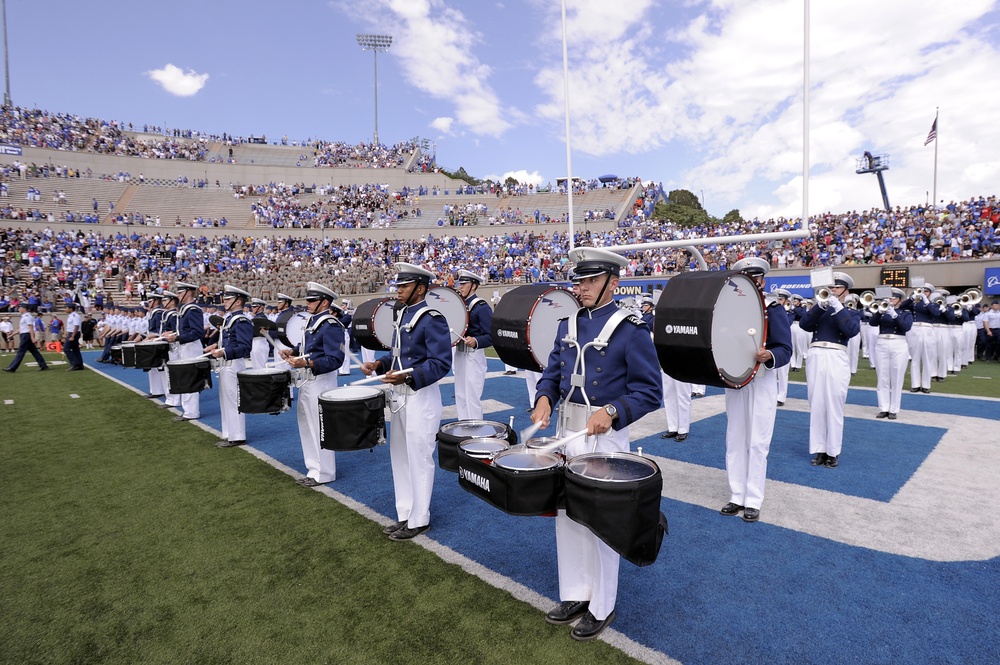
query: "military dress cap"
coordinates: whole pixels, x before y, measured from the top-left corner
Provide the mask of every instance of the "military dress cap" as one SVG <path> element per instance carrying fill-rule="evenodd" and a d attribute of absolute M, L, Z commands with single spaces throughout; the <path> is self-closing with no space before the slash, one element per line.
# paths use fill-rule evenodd
<path fill-rule="evenodd" d="M 607 273 L 619 277 L 622 269 L 628 265 L 628 258 L 605 249 L 590 247 L 577 247 L 569 252 L 569 259 L 572 263 L 573 276 L 574 281 Z"/>
<path fill-rule="evenodd" d="M 741 271 L 751 275 L 764 275 L 768 273 L 770 266 L 766 260 L 758 257 L 747 257 L 738 261 L 732 266 L 732 270 Z"/>
<path fill-rule="evenodd" d="M 175 289 L 179 292 L 187 290 L 197 290 L 198 287 L 194 284 L 182 282 L 177 282 L 175 285 Z"/>
<path fill-rule="evenodd" d="M 946 298 L 946 304 L 948 305 L 952 305 L 958 302 L 959 300 L 958 296 L 952 295 L 948 295 Z"/>
<path fill-rule="evenodd" d="M 803 301 L 803 297 L 801 295 L 797 294 L 793 294 L 791 297 L 793 300 L 801 302 Z"/>
<path fill-rule="evenodd" d="M 411 263 L 403 262 L 398 262 L 393 265 L 397 272 L 395 280 L 395 284 L 400 285 L 415 282 L 428 284 L 437 277 L 433 272 Z"/>
<path fill-rule="evenodd" d="M 949 296 L 951 295 L 950 291 L 949 291 L 945 289 L 938 289 L 938 293 L 942 296 Z"/>
<path fill-rule="evenodd" d="M 935 289 L 934 285 L 928 282 L 924 282 L 926 283 L 922 286 L 917 288 L 918 290 L 922 290 L 927 293 L 932 293 Z"/>
<path fill-rule="evenodd" d="M 277 300 L 282 301 L 292 302 L 294 299 L 290 296 L 286 294 L 279 292 L 277 295 Z"/>
<path fill-rule="evenodd" d="M 458 273 L 457 283 L 473 282 L 477 284 L 481 284 L 485 281 L 482 276 L 467 270 L 461 269 Z"/>
<path fill-rule="evenodd" d="M 178 299 L 178 294 L 167 290 L 164 290 L 161 295 L 164 300 L 174 299 Z"/>
<path fill-rule="evenodd" d="M 338 294 L 325 286 L 316 282 L 308 282 L 306 288 L 306 300 L 316 300 L 327 299 L 332 303 L 337 301 L 339 298 Z"/>
<path fill-rule="evenodd" d="M 777 296 L 786 298 L 791 298 L 791 292 L 786 289 L 782 288 L 778 288 L 773 291 Z"/>
<path fill-rule="evenodd" d="M 902 289 L 895 287 L 891 287 L 891 297 L 902 299 L 906 298 L 905 293 Z"/>
<path fill-rule="evenodd" d="M 150 292 L 147 297 L 147 299 L 151 301 L 155 300 L 159 301 L 163 299 L 164 295 L 154 292 Z"/>
<path fill-rule="evenodd" d="M 259 306 L 266 307 L 267 305 L 266 301 L 263 300 L 259 298 L 252 298 L 250 304 L 253 306 Z"/>
<path fill-rule="evenodd" d="M 641 299 L 641 305 L 651 305 L 651 306 L 655 304 L 652 296 L 648 294 L 644 294 Z"/>
<path fill-rule="evenodd" d="M 223 291 L 223 297 L 226 298 L 235 297 L 239 297 L 250 298 L 250 294 L 245 290 L 238 287 L 232 285 L 226 284 Z"/>
<path fill-rule="evenodd" d="M 846 273 L 842 272 L 834 272 L 833 275 L 834 281 L 834 285 L 847 287 L 849 289 L 854 287 L 854 281 L 852 277 Z"/>

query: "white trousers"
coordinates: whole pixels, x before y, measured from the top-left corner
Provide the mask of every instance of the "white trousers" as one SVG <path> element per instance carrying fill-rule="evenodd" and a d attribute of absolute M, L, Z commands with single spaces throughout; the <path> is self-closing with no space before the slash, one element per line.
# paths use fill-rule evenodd
<path fill-rule="evenodd" d="M 344 360 L 338 371 L 338 374 L 344 376 L 349 375 L 351 370 L 351 359 L 350 344 L 351 342 L 349 329 L 345 329 L 343 348 L 345 352 Z"/>
<path fill-rule="evenodd" d="M 850 369 L 846 351 L 813 346 L 809 351 L 809 361 L 806 365 L 807 386 L 810 409 L 810 454 L 823 453 L 835 457 L 840 455 L 843 441 L 844 411 L 850 380 Z"/>
<path fill-rule="evenodd" d="M 620 556 L 584 526 L 568 518 L 565 510 L 558 510 L 555 522 L 560 601 L 589 601 L 589 610 L 597 620 L 604 620 L 614 609 L 617 597 Z M 617 431 L 612 430 L 597 438 L 597 452 L 627 452 L 629 448 L 629 433 L 627 427 Z M 566 448 L 566 458 L 593 451 L 594 443 L 590 437 L 584 437 L 569 443 Z M 574 431 L 586 428 L 585 410 L 579 409 L 576 417 L 569 420 L 567 430 Z"/>
<path fill-rule="evenodd" d="M 970 364 L 975 361 L 975 344 L 977 336 L 977 332 L 974 321 L 967 321 L 963 323 L 964 339 L 964 353 L 962 362 L 963 366 Z"/>
<path fill-rule="evenodd" d="M 943 324 L 935 324 L 933 329 L 937 348 L 937 364 L 932 375 L 944 378 L 946 377 L 952 361 L 952 338 L 950 332 L 950 326 Z"/>
<path fill-rule="evenodd" d="M 787 401 L 788 384 L 790 367 L 788 363 L 772 371 L 776 377 L 777 387 L 776 402 L 783 402 Z M 758 375 L 764 372 L 768 371 L 765 367 L 761 366 L 758 371 Z"/>
<path fill-rule="evenodd" d="M 246 441 L 245 414 L 238 412 L 238 385 L 237 372 L 246 369 L 246 359 L 237 359 L 230 361 L 219 370 L 219 394 L 222 425 L 222 437 L 229 441 Z"/>
<path fill-rule="evenodd" d="M 255 337 L 252 341 L 250 364 L 253 369 L 264 369 L 266 365 L 270 349 L 270 345 L 264 337 Z"/>
<path fill-rule="evenodd" d="M 953 371 L 958 373 L 966 363 L 967 352 L 965 346 L 965 337 L 964 322 L 963 325 L 950 325 L 949 330 L 952 342 L 952 358 L 949 367 Z"/>
<path fill-rule="evenodd" d="M 760 509 L 763 500 L 769 449 L 772 437 L 776 413 L 777 391 L 777 378 L 775 372 L 761 368 L 750 383 L 740 389 L 725 389 L 727 419 L 726 442 L 726 469 L 731 502 L 750 508 Z"/>
<path fill-rule="evenodd" d="M 849 339 L 847 344 L 850 372 L 852 375 L 856 373 L 858 368 L 862 335 L 867 334 L 866 328 L 873 328 L 866 324 L 862 324 L 861 333 Z M 869 349 L 873 348 L 870 344 Z"/>
<path fill-rule="evenodd" d="M 931 377 L 935 375 L 934 370 L 937 364 L 937 347 L 934 340 L 934 328 L 927 326 L 914 324 L 906 336 L 910 355 L 912 361 L 910 370 L 911 374 L 911 387 L 930 389 Z"/>
<path fill-rule="evenodd" d="M 542 372 L 538 372 L 526 370 L 524 372 L 528 396 L 529 407 L 532 408 L 534 407 L 537 391 L 536 392 L 537 383 L 540 379 L 542 375 Z"/>
<path fill-rule="evenodd" d="M 320 443 L 320 427 L 319 398 L 322 393 L 336 388 L 338 384 L 337 373 L 335 371 L 320 375 L 311 380 L 305 382 L 299 387 L 298 394 L 297 420 L 305 465 L 307 469 L 307 476 L 321 483 L 331 482 L 336 479 L 335 451 L 322 449 Z"/>
<path fill-rule="evenodd" d="M 692 398 L 692 384 L 678 381 L 665 373 L 661 372 L 662 377 L 664 412 L 666 417 L 667 431 L 682 434 L 688 433 L 690 428 L 690 410 Z"/>
<path fill-rule="evenodd" d="M 795 368 L 801 368 L 805 354 L 805 349 L 808 343 L 805 338 L 806 333 L 802 332 L 798 320 L 791 323 L 792 356 L 789 365 Z"/>
<path fill-rule="evenodd" d="M 880 335 L 875 348 L 877 356 L 877 399 L 880 412 L 898 413 L 900 409 L 902 389 L 905 378 L 908 359 L 908 348 L 905 338 L 886 338 Z"/>
<path fill-rule="evenodd" d="M 415 391 L 395 388 L 390 399 L 392 414 L 390 421 L 390 453 L 398 521 L 407 523 L 409 529 L 428 525 L 430 521 L 430 506 L 435 474 L 434 452 L 436 447 L 436 436 L 440 427 L 442 404 L 439 384 L 435 383 Z"/>
<path fill-rule="evenodd" d="M 149 395 L 163 395 L 166 393 L 165 386 L 165 378 L 163 374 L 163 369 L 149 369 L 148 375 L 149 391 Z"/>
<path fill-rule="evenodd" d="M 454 385 L 456 409 L 459 420 L 479 420 L 483 419 L 482 394 L 486 378 L 487 364 L 485 351 L 478 349 L 465 351 L 455 348 L 453 366 L 455 381 Z"/>
<path fill-rule="evenodd" d="M 200 392 L 180 394 L 180 405 L 182 409 L 184 417 L 194 419 L 200 418 Z M 200 340 L 191 342 L 180 345 L 179 354 L 179 359 L 186 359 L 195 358 L 204 354 L 204 348 Z"/>
<path fill-rule="evenodd" d="M 173 394 L 169 392 L 169 379 L 166 368 L 161 371 L 161 376 L 162 386 L 164 390 L 165 403 L 172 407 L 180 407 L 180 394 Z M 178 360 L 181 358 L 179 344 L 175 343 L 171 343 L 168 350 L 168 360 Z"/>

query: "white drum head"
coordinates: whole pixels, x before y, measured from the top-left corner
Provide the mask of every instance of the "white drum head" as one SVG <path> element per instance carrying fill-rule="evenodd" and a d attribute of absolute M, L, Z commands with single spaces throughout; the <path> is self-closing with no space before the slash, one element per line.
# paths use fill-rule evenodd
<path fill-rule="evenodd" d="M 764 306 L 758 289 L 749 276 L 740 274 L 731 276 L 719 293 L 712 320 L 712 352 L 719 372 L 727 379 L 736 384 L 745 383 L 756 367 L 755 353 L 764 344 L 765 336 Z"/>
<path fill-rule="evenodd" d="M 580 306 L 579 302 L 571 292 L 560 288 L 554 288 L 543 294 L 536 302 L 528 316 L 527 340 L 530 353 L 540 367 L 546 367 L 557 336 L 560 321 L 574 315 L 578 311 Z"/>
<path fill-rule="evenodd" d="M 468 310 L 463 298 L 457 291 L 448 287 L 441 286 L 432 288 L 427 292 L 426 299 L 428 307 L 438 310 L 446 319 L 451 330 L 451 343 L 453 347 L 464 337 L 468 324 Z"/>
<path fill-rule="evenodd" d="M 344 386 L 324 392 L 320 395 L 320 400 L 330 402 L 349 402 L 366 400 L 381 395 L 383 391 L 369 386 Z"/>
<path fill-rule="evenodd" d="M 307 312 L 296 312 L 287 322 L 285 331 L 285 335 L 290 342 L 294 345 L 299 345 L 303 342 L 305 329 L 308 323 L 309 315 Z"/>
<path fill-rule="evenodd" d="M 289 370 L 287 370 L 276 368 L 261 368 L 257 369 L 249 369 L 240 371 L 236 374 L 239 376 L 243 375 L 250 376 L 281 375 L 290 374 Z"/>
<path fill-rule="evenodd" d="M 373 317 L 374 334 L 376 339 L 385 347 L 391 348 L 394 328 L 394 307 L 397 301 L 391 299 L 387 299 L 380 303 L 377 307 Z"/>

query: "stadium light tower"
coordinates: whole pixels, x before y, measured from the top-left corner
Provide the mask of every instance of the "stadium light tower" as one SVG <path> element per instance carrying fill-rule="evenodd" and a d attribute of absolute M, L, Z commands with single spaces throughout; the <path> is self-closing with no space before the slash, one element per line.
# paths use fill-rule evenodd
<path fill-rule="evenodd" d="M 4 52 L 5 84 L 4 107 L 11 107 L 10 84 L 8 50 L 7 21 L 6 23 L 6 0 L 2 0 L 2 18 L 3 30 Z"/>
<path fill-rule="evenodd" d="M 356 36 L 358 45 L 365 51 L 370 50 L 373 52 L 374 60 L 374 103 L 375 115 L 374 142 L 377 146 L 379 142 L 378 133 L 378 94 L 377 71 L 377 53 L 381 51 L 387 51 L 391 45 L 393 37 L 391 35 L 369 34 L 357 34 Z"/>

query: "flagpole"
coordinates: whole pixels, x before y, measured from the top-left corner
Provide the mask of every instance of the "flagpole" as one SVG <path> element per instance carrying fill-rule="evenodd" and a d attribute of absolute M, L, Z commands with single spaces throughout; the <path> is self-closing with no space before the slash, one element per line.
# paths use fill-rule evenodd
<path fill-rule="evenodd" d="M 803 78 L 803 183 L 802 200 L 803 204 L 802 217 L 802 229 L 809 229 L 809 149 L 810 129 L 809 125 L 810 105 L 810 0 L 804 0 L 804 40 L 803 44 L 804 52 Z"/>
<path fill-rule="evenodd" d="M 562 0 L 561 6 L 562 16 L 562 36 L 563 58 L 564 88 L 565 131 L 566 151 L 566 168 L 567 206 L 569 241 L 569 250 L 573 250 L 574 246 L 573 182 L 571 160 L 570 108 L 569 95 L 568 46 L 566 11 L 566 0 Z"/>
<path fill-rule="evenodd" d="M 939 115 L 939 107 L 936 107 L 936 111 L 934 125 L 935 130 L 934 151 L 933 193 L 932 209 L 936 210 L 938 206 L 937 193 L 936 195 L 937 185 L 938 155 L 939 133 L 939 127 L 938 123 Z"/>

